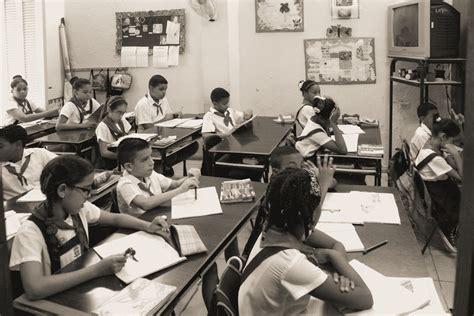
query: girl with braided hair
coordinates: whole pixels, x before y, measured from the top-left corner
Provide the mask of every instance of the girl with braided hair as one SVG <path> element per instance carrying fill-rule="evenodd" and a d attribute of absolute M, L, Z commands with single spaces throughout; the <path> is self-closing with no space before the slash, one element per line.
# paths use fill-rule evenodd
<path fill-rule="evenodd" d="M 305 244 L 320 216 L 320 208 L 316 208 L 321 198 L 320 192 L 314 184 L 315 179 L 306 170 L 287 168 L 272 177 L 266 193 L 266 201 L 269 212 L 260 244 L 253 249 L 247 261 L 247 267 L 261 250 L 268 247 L 280 247 L 282 248 L 260 263 L 248 276 L 239 288 L 239 313 L 243 315 L 260 315 L 264 314 L 279 315 L 290 315 L 306 313 L 316 313 L 318 304 L 312 304 L 311 297 L 317 298 L 342 308 L 361 310 L 371 308 L 373 301 L 369 290 L 361 278 L 348 263 L 344 255 L 337 250 L 324 248 L 314 249 Z M 339 275 L 343 275 L 350 281 L 341 286 L 334 278 L 329 277 L 317 264 L 329 264 Z"/>
<path fill-rule="evenodd" d="M 46 195 L 46 201 L 33 210 L 29 220 L 22 225 L 15 238 L 13 243 L 10 261 L 10 269 L 14 271 L 19 270 L 26 295 L 31 300 L 41 299 L 65 290 L 96 277 L 113 274 L 121 270 L 127 260 L 123 253 L 108 257 L 93 265 L 71 272 L 53 274 L 88 251 L 88 224 L 94 223 L 146 231 L 150 233 L 162 234 L 168 230 L 168 224 L 161 218 L 157 217 L 150 223 L 128 215 L 111 213 L 101 210 L 86 200 L 90 194 L 93 181 L 93 168 L 88 161 L 77 156 L 64 155 L 51 160 L 44 168 L 40 179 L 42 192 Z"/>

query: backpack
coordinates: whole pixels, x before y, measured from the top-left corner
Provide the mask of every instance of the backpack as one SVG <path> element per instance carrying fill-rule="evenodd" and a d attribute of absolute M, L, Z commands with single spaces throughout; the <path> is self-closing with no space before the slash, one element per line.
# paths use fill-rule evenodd
<path fill-rule="evenodd" d="M 266 247 L 262 250 L 247 264 L 247 258 L 243 257 L 231 257 L 228 261 L 226 267 L 221 276 L 221 279 L 215 291 L 211 304 L 211 310 L 209 311 L 209 315 L 214 316 L 235 316 L 239 315 L 238 308 L 238 295 L 240 287 L 251 273 L 266 259 L 274 255 L 283 250 L 288 249 L 285 247 L 274 247 Z"/>
<path fill-rule="evenodd" d="M 402 145 L 400 149 L 396 148 L 396 153 L 390 158 L 389 165 L 389 174 L 393 182 L 396 182 L 400 176 L 410 169 L 411 162 L 410 161 L 409 150 L 409 146 L 406 140 L 402 140 Z"/>

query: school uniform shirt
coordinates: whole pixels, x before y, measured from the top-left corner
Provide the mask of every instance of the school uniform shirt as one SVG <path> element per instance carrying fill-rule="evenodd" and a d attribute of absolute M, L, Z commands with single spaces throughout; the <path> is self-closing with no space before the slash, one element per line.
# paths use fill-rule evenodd
<path fill-rule="evenodd" d="M 145 212 L 144 210 L 136 206 L 132 205 L 132 202 L 135 197 L 141 195 L 148 197 L 158 195 L 168 190 L 173 180 L 153 171 L 150 177 L 146 178 L 144 183 L 134 176 L 130 174 L 125 170 L 117 185 L 117 195 L 119 208 L 120 212 L 134 216 L 139 216 Z"/>
<path fill-rule="evenodd" d="M 163 119 L 166 114 L 171 114 L 173 113 L 169 103 L 166 97 L 162 98 L 157 104 L 155 101 L 148 93 L 137 102 L 135 109 L 135 113 L 137 124 L 138 125 L 154 123 Z"/>
<path fill-rule="evenodd" d="M 31 189 L 40 187 L 40 178 L 42 171 L 46 164 L 57 156 L 57 155 L 43 148 L 25 148 L 23 152 L 23 158 L 17 163 L 7 162 L 2 163 L 3 199 L 9 199 Z M 22 184 L 17 176 L 10 172 L 9 169 L 14 168 L 16 173 L 21 173 L 21 168 L 27 162 L 27 157 L 29 157 L 29 162 L 22 176 L 27 180 Z"/>
<path fill-rule="evenodd" d="M 298 137 L 304 136 L 308 134 L 313 130 L 318 128 L 323 130 L 323 132 L 319 132 L 312 135 L 308 137 L 296 142 L 295 147 L 302 155 L 305 159 L 313 156 L 319 149 L 319 148 L 327 143 L 332 140 L 326 133 L 321 125 L 312 121 L 313 120 L 308 120 L 308 121 L 300 136 Z"/>
<path fill-rule="evenodd" d="M 80 124 L 81 122 L 81 118 L 80 113 L 77 107 L 73 102 L 69 101 L 61 108 L 60 114 L 59 116 L 63 115 L 64 116 L 68 119 L 66 123 L 73 123 Z M 97 110 L 100 106 L 99 102 L 92 98 L 91 97 L 92 103 L 92 112 L 84 116 L 84 120 L 83 122 L 93 113 Z M 89 108 L 89 100 L 84 107 L 88 110 Z"/>
<path fill-rule="evenodd" d="M 101 121 L 98 125 L 95 132 L 97 140 L 101 140 L 106 143 L 112 143 L 116 141 L 110 130 L 107 125 L 103 122 Z M 121 120 L 125 129 L 126 134 L 127 133 L 131 130 L 131 126 L 129 122 L 124 118 L 121 119 Z M 119 130 L 120 128 L 119 124 L 114 124 L 116 125 Z"/>
<path fill-rule="evenodd" d="M 302 104 L 304 105 L 301 105 L 298 111 L 299 111 L 297 117 L 297 121 L 300 125 L 300 127 L 304 128 L 309 120 L 316 114 L 316 112 L 313 106 L 306 104 Z"/>
<path fill-rule="evenodd" d="M 34 261 L 42 264 L 43 272 L 46 276 L 51 274 L 51 263 L 46 242 L 41 231 L 37 225 L 30 220 L 26 220 L 22 225 L 14 238 L 12 248 L 9 266 L 11 270 L 17 271 L 22 263 Z M 92 224 L 98 221 L 100 217 L 101 211 L 98 207 L 87 201 L 85 201 L 83 208 L 78 213 L 83 225 L 85 232 L 88 238 L 88 224 Z M 61 268 L 73 261 L 82 255 L 78 245 L 79 251 L 75 247 L 60 257 L 61 264 Z M 58 229 L 56 236 L 59 240 L 61 244 L 64 244 L 75 236 L 75 230 L 70 230 Z M 73 224 L 72 218 L 69 215 L 64 222 L 72 226 Z"/>
<path fill-rule="evenodd" d="M 419 127 L 416 129 L 415 133 L 410 142 L 410 156 L 413 161 L 415 160 L 418 155 L 418 154 L 423 147 L 426 143 L 431 137 L 431 130 L 423 123 L 421 123 Z"/>
<path fill-rule="evenodd" d="M 314 264 L 309 261 L 303 253 L 296 249 L 287 249 L 281 251 L 262 262 L 248 277 L 239 289 L 238 298 L 239 314 L 244 315 L 297 315 L 305 313 L 312 313 L 307 308 L 311 297 L 309 293 L 324 283 L 328 277 L 327 274 Z M 249 263 L 263 248 L 260 247 L 261 235 L 252 250 L 248 260 Z M 297 239 L 287 234 L 278 233 L 281 241 L 285 244 L 285 239 L 292 244 L 292 239 Z M 267 233 L 266 238 L 268 238 L 270 233 L 276 233 L 271 228 Z"/>
<path fill-rule="evenodd" d="M 236 125 L 244 122 L 244 113 L 240 111 L 228 108 L 224 114 L 223 114 L 218 111 L 212 106 L 209 111 L 204 115 L 203 120 L 202 133 L 212 133 L 216 132 L 221 133 L 227 133 L 231 131 L 234 127 Z M 228 116 L 230 120 L 228 120 L 221 115 Z"/>
<path fill-rule="evenodd" d="M 447 162 L 444 158 L 440 156 L 435 156 L 425 167 L 418 171 L 421 177 L 425 181 L 437 181 L 449 179 L 447 173 L 453 169 Z M 434 151 L 430 149 L 422 148 L 419 153 L 415 160 L 415 166 L 425 159 L 430 154 L 434 153 Z"/>
<path fill-rule="evenodd" d="M 7 114 L 5 117 L 4 123 L 5 127 L 7 125 L 14 124 L 16 120 L 7 112 L 14 109 L 18 109 L 23 112 L 22 108 L 13 97 L 10 97 L 6 103 L 5 106 L 5 110 Z M 40 108 L 31 100 L 29 100 L 25 99 L 24 103 L 29 102 L 31 109 L 33 113 Z M 26 103 L 25 106 L 27 107 Z"/>

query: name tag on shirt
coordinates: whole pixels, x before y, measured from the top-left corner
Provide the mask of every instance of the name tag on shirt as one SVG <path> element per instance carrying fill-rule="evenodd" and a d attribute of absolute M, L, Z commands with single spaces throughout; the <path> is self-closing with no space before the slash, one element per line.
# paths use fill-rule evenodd
<path fill-rule="evenodd" d="M 82 255 L 80 245 L 78 244 L 62 255 L 60 257 L 60 265 L 62 269 L 64 267 Z"/>

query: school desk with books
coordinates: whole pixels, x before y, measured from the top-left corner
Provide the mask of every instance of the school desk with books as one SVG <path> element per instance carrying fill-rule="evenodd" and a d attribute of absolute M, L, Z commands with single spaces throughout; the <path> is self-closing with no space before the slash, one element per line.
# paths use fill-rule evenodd
<path fill-rule="evenodd" d="M 147 275 L 146 279 L 177 288 L 157 313 L 162 314 L 169 314 L 181 298 L 200 277 L 205 270 L 215 261 L 218 256 L 231 242 L 256 210 L 265 191 L 267 185 L 253 181 L 252 185 L 255 191 L 256 199 L 247 203 L 221 204 L 223 214 L 175 220 L 171 220 L 171 208 L 168 203 L 144 214 L 140 218 L 150 221 L 157 215 L 166 215 L 170 224 L 185 225 L 192 225 L 195 229 L 206 248 L 207 252 L 186 256 L 186 260 L 182 261 L 163 270 Z M 113 275 L 91 280 L 61 293 L 39 301 L 30 301 L 23 295 L 14 301 L 14 307 L 21 309 L 63 314 L 71 314 L 90 313 L 98 310 L 124 289 L 125 285 L 120 279 Z M 65 268 L 72 269 L 92 264 L 100 260 L 96 252 L 92 250 Z M 201 176 L 200 180 L 201 188 L 214 187 L 219 197 L 220 194 L 221 183 L 229 179 Z M 109 237 L 110 242 L 134 232 L 128 230 L 121 230 Z M 156 305 L 161 303 L 157 300 Z"/>
<path fill-rule="evenodd" d="M 74 149 L 74 153 L 80 156 L 83 156 L 85 152 L 92 150 L 93 146 L 95 146 L 95 129 L 89 129 L 85 130 L 83 129 L 81 130 L 75 130 L 57 131 L 53 133 L 36 139 L 36 141 L 40 142 L 43 147 L 50 145 L 69 145 Z"/>

